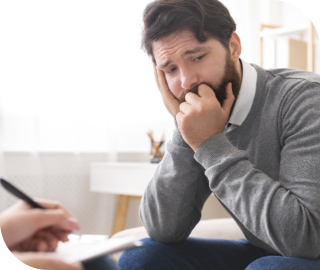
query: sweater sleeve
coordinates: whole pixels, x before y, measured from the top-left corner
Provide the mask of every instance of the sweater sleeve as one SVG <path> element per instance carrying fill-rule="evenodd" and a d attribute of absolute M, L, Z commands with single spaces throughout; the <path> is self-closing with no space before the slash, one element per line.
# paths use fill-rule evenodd
<path fill-rule="evenodd" d="M 218 198 L 243 225 L 249 232 L 283 256 L 316 259 L 320 254 L 320 202 L 319 198 L 320 190 L 320 100 L 319 85 L 309 84 L 308 87 L 286 97 L 283 106 L 278 110 L 279 134 L 282 146 L 279 176 L 278 181 L 273 180 L 265 173 L 255 168 L 249 160 L 245 151 L 241 151 L 234 147 L 222 133 L 216 134 L 204 143 L 195 154 L 195 158 L 205 169 L 205 173 L 209 180 L 209 186 Z"/>
<path fill-rule="evenodd" d="M 167 143 L 167 150 L 153 177 L 146 188 L 140 207 L 140 218 L 150 237 L 154 240 L 161 243 L 172 243 L 181 241 L 188 237 L 192 230 L 200 220 L 202 207 L 211 193 L 207 179 L 204 173 L 204 168 L 194 160 L 194 152 L 183 139 L 178 129 L 176 129 L 173 136 L 172 140 Z"/>

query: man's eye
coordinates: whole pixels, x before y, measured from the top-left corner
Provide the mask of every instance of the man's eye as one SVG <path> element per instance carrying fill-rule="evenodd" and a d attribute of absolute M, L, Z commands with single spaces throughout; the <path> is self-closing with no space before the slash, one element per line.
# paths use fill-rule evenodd
<path fill-rule="evenodd" d="M 205 55 L 206 54 L 202 55 L 198 57 L 197 57 L 193 60 L 198 61 L 202 60 Z"/>
<path fill-rule="evenodd" d="M 173 70 L 174 72 L 176 68 L 172 68 L 167 71 L 165 72 L 168 74 L 173 72 Z"/>

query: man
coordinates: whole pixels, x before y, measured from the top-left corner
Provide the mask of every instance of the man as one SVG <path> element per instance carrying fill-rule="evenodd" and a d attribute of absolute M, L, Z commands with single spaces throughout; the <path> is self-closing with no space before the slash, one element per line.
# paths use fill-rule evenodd
<path fill-rule="evenodd" d="M 138 250 L 124 252 L 119 262 L 120 269 L 248 269 L 320 269 L 320 202 L 319 197 L 320 183 L 320 76 L 299 70 L 287 69 L 265 70 L 258 66 L 249 64 L 239 58 L 241 53 L 241 41 L 235 32 L 236 26 L 227 9 L 218 0 L 160 0 L 151 3 L 145 8 L 144 19 L 143 46 L 154 62 L 157 81 L 165 105 L 176 121 L 177 127 L 172 139 L 167 145 L 167 151 L 154 176 L 144 194 L 140 208 L 141 219 L 151 239 L 144 239 L 145 247 Z M 199 221 L 203 204 L 212 192 L 237 223 L 247 239 L 237 241 L 189 238 L 189 234 Z"/>

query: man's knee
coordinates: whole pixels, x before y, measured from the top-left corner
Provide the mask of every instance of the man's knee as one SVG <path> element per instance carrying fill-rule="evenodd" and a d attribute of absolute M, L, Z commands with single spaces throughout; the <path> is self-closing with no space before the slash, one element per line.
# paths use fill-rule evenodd
<path fill-rule="evenodd" d="M 258 259 L 251 263 L 246 269 L 247 270 L 316 270 L 320 269 L 320 262 L 319 258 L 316 260 L 307 260 L 303 259 L 286 257 L 278 256 L 267 256 Z"/>
<path fill-rule="evenodd" d="M 124 270 L 131 269 L 129 270 L 142 269 L 140 270 L 146 269 L 150 269 L 154 266 L 157 261 L 160 262 L 162 257 L 165 246 L 152 240 L 151 238 L 145 238 L 141 240 L 144 244 L 142 247 L 126 250 L 123 252 L 119 260 L 118 265 L 119 269 Z"/>

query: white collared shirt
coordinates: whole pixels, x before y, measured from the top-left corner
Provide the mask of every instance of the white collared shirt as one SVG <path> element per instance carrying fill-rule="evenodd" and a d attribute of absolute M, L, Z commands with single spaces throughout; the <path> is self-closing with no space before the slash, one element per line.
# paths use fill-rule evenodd
<path fill-rule="evenodd" d="M 247 116 L 252 106 L 256 90 L 257 76 L 257 72 L 255 68 L 242 59 L 240 59 L 242 64 L 242 69 L 243 73 L 241 86 L 238 97 L 234 107 L 232 113 L 226 126 L 225 127 L 224 134 L 240 126 L 243 122 Z"/>

